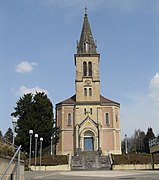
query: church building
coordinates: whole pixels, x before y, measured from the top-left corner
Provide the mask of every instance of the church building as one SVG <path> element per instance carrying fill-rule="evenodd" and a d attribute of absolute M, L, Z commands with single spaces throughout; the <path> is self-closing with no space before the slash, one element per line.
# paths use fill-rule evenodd
<path fill-rule="evenodd" d="M 75 95 L 57 104 L 56 105 L 56 120 L 57 126 L 61 128 L 61 132 L 59 142 L 56 148 L 56 154 L 61 155 L 65 155 L 70 154 L 74 155 L 82 151 L 98 151 L 104 155 L 107 155 L 108 153 L 117 154 L 121 154 L 120 122 L 120 104 L 105 97 L 100 94 L 100 81 L 99 72 L 100 54 L 97 53 L 97 47 L 93 37 L 88 19 L 87 13 L 85 13 L 83 25 L 81 34 L 80 39 L 77 43 L 77 51 L 74 56 L 74 60 L 76 69 L 76 73 L 75 84 L 76 89 Z"/>

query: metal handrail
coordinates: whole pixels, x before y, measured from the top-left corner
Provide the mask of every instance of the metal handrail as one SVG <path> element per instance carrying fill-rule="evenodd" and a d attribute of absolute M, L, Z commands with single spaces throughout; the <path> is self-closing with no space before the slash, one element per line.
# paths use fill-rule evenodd
<path fill-rule="evenodd" d="M 159 145 L 159 136 L 158 136 L 150 140 L 149 141 L 149 147 L 150 147 L 154 146 Z"/>
<path fill-rule="evenodd" d="M 18 167 L 17 167 L 18 169 L 17 169 L 17 180 L 21 179 L 19 178 L 19 174 L 20 174 L 20 149 L 21 149 L 21 145 L 18 148 L 13 157 L 13 156 L 6 169 L 0 178 L 0 180 L 2 180 L 8 170 L 12 162 L 12 163 L 16 156 L 17 156 L 17 154 L 18 154 Z M 18 153 L 19 153 L 19 154 Z"/>
<path fill-rule="evenodd" d="M 3 143 L 4 141 L 4 143 L 9 145 L 13 147 L 15 149 L 19 148 L 18 147 L 18 146 L 10 142 L 6 139 L 2 137 L 1 136 L 0 141 L 1 139 Z"/>

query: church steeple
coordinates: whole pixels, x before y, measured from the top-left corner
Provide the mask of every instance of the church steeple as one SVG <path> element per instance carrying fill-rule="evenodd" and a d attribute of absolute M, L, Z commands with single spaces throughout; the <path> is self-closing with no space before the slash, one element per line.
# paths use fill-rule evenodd
<path fill-rule="evenodd" d="M 100 102 L 100 87 L 99 68 L 99 62 L 100 54 L 97 54 L 95 42 L 93 38 L 87 15 L 87 12 L 85 12 L 83 25 L 81 34 L 79 42 L 77 46 L 77 54 L 75 54 L 76 75 L 76 82 L 75 80 L 76 86 L 76 102 Z"/>
<path fill-rule="evenodd" d="M 77 42 L 77 54 L 97 54 L 95 41 L 94 41 L 90 26 L 88 19 L 87 13 L 85 8 L 85 12 L 83 25 L 81 34 L 79 42 Z"/>

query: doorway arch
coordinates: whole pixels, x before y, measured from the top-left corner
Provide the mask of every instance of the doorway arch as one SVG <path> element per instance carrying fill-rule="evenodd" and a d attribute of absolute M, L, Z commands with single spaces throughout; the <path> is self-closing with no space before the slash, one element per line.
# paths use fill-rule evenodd
<path fill-rule="evenodd" d="M 94 151 L 94 133 L 91 131 L 86 131 L 84 134 L 84 151 Z"/>

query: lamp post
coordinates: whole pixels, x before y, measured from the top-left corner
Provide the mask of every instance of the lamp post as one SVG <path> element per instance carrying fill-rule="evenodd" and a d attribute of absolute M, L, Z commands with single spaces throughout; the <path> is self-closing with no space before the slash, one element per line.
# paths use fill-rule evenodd
<path fill-rule="evenodd" d="M 56 118 L 54 116 L 54 111 L 53 113 L 53 122 L 52 120 L 53 124 L 53 128 L 52 126 L 53 130 L 53 132 L 51 138 L 51 155 L 53 155 L 53 159 L 54 161 L 55 152 L 55 147 L 56 149 L 55 145 L 56 147 L 55 142 L 55 138 L 56 134 L 55 133 L 56 125 L 55 121 L 56 123 Z"/>
<path fill-rule="evenodd" d="M 125 133 L 125 153 L 128 154 L 128 148 L 127 139 L 127 135 Z"/>
<path fill-rule="evenodd" d="M 33 130 L 29 130 L 30 140 L 30 147 L 29 160 L 29 170 L 30 172 L 30 168 L 31 158 L 31 150 L 32 140 Z"/>
<path fill-rule="evenodd" d="M 53 144 L 53 136 L 51 136 L 51 152 L 50 152 L 52 156 L 53 152 L 52 148 Z"/>
<path fill-rule="evenodd" d="M 15 129 L 17 122 L 17 118 L 15 117 L 12 118 L 13 130 L 13 143 L 12 141 L 14 147 L 14 143 L 15 133 Z"/>
<path fill-rule="evenodd" d="M 37 144 L 38 134 L 35 134 L 34 138 L 35 136 L 35 172 L 36 170 L 36 163 L 37 151 Z"/>
<path fill-rule="evenodd" d="M 40 171 L 41 169 L 41 162 L 42 150 L 42 146 L 43 138 L 41 136 L 40 141 Z"/>

